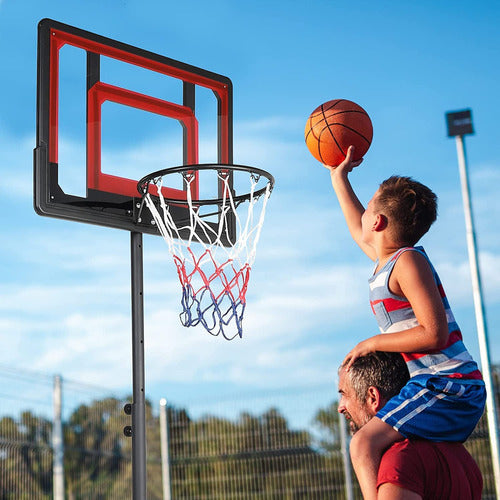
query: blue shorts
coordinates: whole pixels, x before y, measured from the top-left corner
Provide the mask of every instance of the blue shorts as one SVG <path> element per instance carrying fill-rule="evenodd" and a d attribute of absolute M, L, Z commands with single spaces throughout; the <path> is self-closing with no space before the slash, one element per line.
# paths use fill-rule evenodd
<path fill-rule="evenodd" d="M 408 381 L 399 394 L 389 400 L 376 416 L 388 424 L 406 438 L 423 439 L 434 441 L 463 442 L 469 437 L 483 413 L 486 399 L 486 390 L 482 381 L 457 379 L 433 375 L 418 375 Z"/>

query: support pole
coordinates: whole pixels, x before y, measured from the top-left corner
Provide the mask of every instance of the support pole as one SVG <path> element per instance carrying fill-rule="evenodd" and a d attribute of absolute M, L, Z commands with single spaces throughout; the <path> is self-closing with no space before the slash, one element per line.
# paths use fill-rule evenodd
<path fill-rule="evenodd" d="M 143 281 L 143 264 L 142 233 L 131 232 L 131 279 L 132 301 L 132 360 L 133 392 L 132 415 L 132 472 L 133 500 L 146 500 L 146 436 L 145 411 L 144 328 Z"/>
<path fill-rule="evenodd" d="M 54 413 L 53 422 L 52 442 L 53 452 L 53 500 L 64 500 L 64 446 L 62 424 L 62 380 L 61 376 L 57 375 L 54 377 L 53 398 L 53 409 Z"/>
<path fill-rule="evenodd" d="M 341 445 L 341 452 L 343 460 L 345 483 L 345 491 L 347 500 L 354 500 L 353 486 L 352 477 L 350 457 L 348 447 L 348 434 L 347 427 L 345 419 L 343 415 L 339 415 L 339 425 Z"/>
<path fill-rule="evenodd" d="M 495 484 L 497 498 L 500 499 L 500 480 L 499 441 L 498 424 L 494 388 L 490 368 L 490 362 L 488 338 L 484 306 L 483 306 L 481 281 L 476 248 L 476 242 L 471 204 L 464 139 L 462 135 L 456 135 L 456 142 L 464 208 L 467 242 L 472 283 L 475 312 L 481 361 L 481 368 L 487 392 L 486 408 L 490 443 Z"/>
<path fill-rule="evenodd" d="M 161 453 L 161 461 L 163 493 L 163 500 L 171 500 L 170 471 L 169 457 L 168 428 L 167 403 L 166 399 L 162 398 L 160 401 L 160 431 Z"/>

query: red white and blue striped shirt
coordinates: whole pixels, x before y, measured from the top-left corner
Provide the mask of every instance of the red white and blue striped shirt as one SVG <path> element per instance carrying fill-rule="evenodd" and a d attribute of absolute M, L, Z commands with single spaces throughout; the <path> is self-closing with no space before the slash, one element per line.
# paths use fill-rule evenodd
<path fill-rule="evenodd" d="M 444 348 L 422 352 L 402 353 L 408 367 L 411 378 L 420 374 L 435 375 L 464 379 L 482 380 L 481 374 L 476 363 L 467 350 L 463 342 L 461 332 L 455 320 L 439 277 L 422 247 L 404 247 L 396 252 L 381 269 L 369 279 L 370 297 L 370 303 L 382 333 L 390 333 L 402 331 L 418 326 L 418 321 L 409 302 L 403 297 L 391 293 L 389 286 L 389 278 L 399 256 L 406 251 L 416 251 L 423 255 L 429 263 L 445 309 L 448 324 L 449 338 Z"/>

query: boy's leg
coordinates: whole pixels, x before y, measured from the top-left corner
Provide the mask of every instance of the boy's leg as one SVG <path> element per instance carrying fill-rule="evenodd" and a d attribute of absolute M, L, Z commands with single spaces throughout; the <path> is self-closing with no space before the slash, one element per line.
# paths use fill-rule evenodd
<path fill-rule="evenodd" d="M 352 463 L 365 500 L 377 500 L 377 494 L 376 488 L 378 471 L 382 455 L 386 449 L 396 442 L 404 439 L 403 435 L 396 431 L 388 424 L 382 421 L 377 417 L 373 417 L 369 422 L 356 432 L 351 441 L 350 452 Z"/>

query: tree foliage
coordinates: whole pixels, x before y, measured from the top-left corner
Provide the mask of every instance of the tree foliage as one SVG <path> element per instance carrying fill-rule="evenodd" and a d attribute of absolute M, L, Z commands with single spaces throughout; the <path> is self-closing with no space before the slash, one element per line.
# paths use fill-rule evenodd
<path fill-rule="evenodd" d="M 18 500 L 26 498 L 48 499 L 52 497 L 52 452 L 50 444 L 51 423 L 45 419 L 37 417 L 28 411 L 23 411 L 18 420 L 7 416 L 0 419 L 0 498 L 7 500 Z"/>
<path fill-rule="evenodd" d="M 245 411 L 235 420 L 213 415 L 205 415 L 193 420 L 185 409 L 167 407 L 171 484 L 172 498 L 215 498 L 251 496 L 271 498 L 310 498 L 310 491 L 317 491 L 315 498 L 342 498 L 334 492 L 342 488 L 342 477 L 338 478 L 342 465 L 335 451 L 335 433 L 327 430 L 331 422 L 330 407 L 317 411 L 315 425 L 323 430 L 325 438 L 319 445 L 308 430 L 291 428 L 278 408 L 270 408 L 258 416 Z M 131 453 L 131 439 L 124 435 L 123 427 L 130 424 L 130 417 L 124 414 L 122 401 L 114 398 L 106 398 L 77 406 L 63 425 L 64 441 L 64 476 L 66 496 L 69 500 L 125 498 L 130 497 L 132 478 Z M 0 499 L 52 498 L 52 475 L 51 422 L 25 411 L 18 419 L 4 417 L 0 422 Z M 147 415 L 148 487 L 148 499 L 162 499 L 159 417 L 153 414 L 151 406 L 147 401 L 146 410 Z M 332 475 L 332 467 L 338 471 Z"/>

